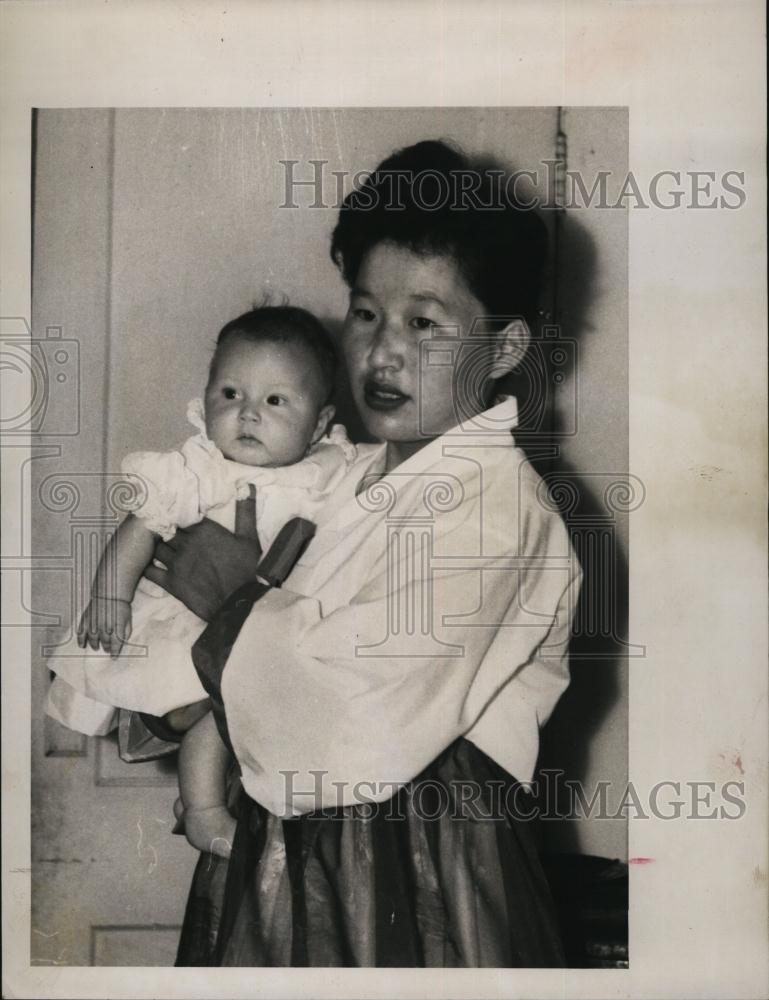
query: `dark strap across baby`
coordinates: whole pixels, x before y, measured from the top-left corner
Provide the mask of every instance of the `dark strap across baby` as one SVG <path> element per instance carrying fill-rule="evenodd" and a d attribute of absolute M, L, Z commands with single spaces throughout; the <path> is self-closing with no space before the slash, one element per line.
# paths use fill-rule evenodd
<path fill-rule="evenodd" d="M 292 518 L 281 530 L 257 569 L 257 579 L 246 583 L 229 596 L 222 607 L 192 647 L 192 658 L 202 684 L 212 701 L 212 708 L 218 729 L 226 745 L 231 749 L 221 693 L 222 674 L 235 641 L 255 602 L 273 587 L 280 587 L 315 534 L 315 524 L 303 518 Z"/>

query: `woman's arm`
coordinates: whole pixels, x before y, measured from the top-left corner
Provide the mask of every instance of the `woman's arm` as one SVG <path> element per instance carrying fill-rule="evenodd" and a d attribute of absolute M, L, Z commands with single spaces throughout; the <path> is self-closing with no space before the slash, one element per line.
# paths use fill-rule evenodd
<path fill-rule="evenodd" d="M 270 592 L 254 608 L 233 647 L 221 682 L 230 739 L 242 768 L 245 791 L 279 816 L 294 815 L 321 808 L 390 799 L 399 786 L 409 781 L 452 742 L 479 724 L 484 712 L 501 693 L 516 709 L 505 718 L 496 717 L 495 738 L 508 752 L 495 758 L 521 781 L 530 780 L 537 751 L 539 730 L 568 683 L 567 643 L 578 583 L 578 571 L 543 572 L 534 586 L 498 588 L 488 591 L 479 614 L 466 621 L 441 625 L 439 610 L 433 636 L 444 650 L 419 651 L 417 637 L 401 635 L 387 649 L 387 622 L 394 602 L 409 596 L 399 589 L 391 595 L 349 605 L 324 617 L 316 601 L 283 590 Z M 461 595 L 477 597 L 482 586 L 476 572 L 459 572 L 434 589 L 435 607 L 462 609 Z M 490 562 L 487 577 L 510 573 L 510 569 L 493 570 Z"/>
<path fill-rule="evenodd" d="M 274 588 L 255 604 L 232 647 L 221 685 L 230 738 L 249 794 L 278 815 L 293 815 L 325 806 L 389 798 L 398 785 L 408 781 L 455 739 L 477 725 L 501 691 L 517 711 L 510 716 L 510 731 L 494 733 L 507 754 L 496 758 L 522 782 L 531 779 L 539 730 L 568 682 L 567 645 L 580 574 L 563 522 L 538 496 L 539 478 L 510 464 L 506 450 L 490 449 L 475 483 L 466 482 L 455 532 L 436 525 L 437 560 L 426 550 L 389 545 L 386 518 L 361 518 L 339 551 L 327 552 L 343 590 L 355 596 L 329 614 L 316 599 Z M 196 558 L 195 544 L 184 544 L 168 553 L 170 573 L 150 576 L 162 585 L 173 578 L 175 595 L 189 605 L 183 589 L 192 586 L 201 603 L 192 609 L 210 620 L 220 597 L 252 577 L 254 567 L 233 582 L 222 585 L 220 575 L 228 569 L 217 539 L 232 545 L 232 535 L 210 526 L 206 557 L 219 565 L 204 567 Z M 414 515 L 424 513 L 421 498 L 426 480 L 414 481 Z M 420 598 L 427 557 L 431 591 Z M 216 601 L 208 600 L 199 580 L 210 580 Z M 180 534 L 193 543 L 194 529 Z M 487 732 L 477 745 L 489 746 Z M 430 623 L 427 635 L 419 619 Z M 497 713 L 496 729 L 505 728 Z"/>
<path fill-rule="evenodd" d="M 492 712 L 493 733 L 484 732 L 477 741 L 521 781 L 530 781 L 538 746 L 538 732 L 568 682 L 568 638 L 581 575 L 561 518 L 541 506 L 528 486 L 522 499 L 501 484 L 462 503 L 470 516 L 454 530 L 441 533 L 430 565 L 404 541 L 389 548 L 390 558 L 342 562 L 339 575 L 360 572 L 362 582 L 351 602 L 325 614 L 317 600 L 281 590 L 270 591 L 252 610 L 232 648 L 221 682 L 230 739 L 242 768 L 245 790 L 277 815 L 293 815 L 323 807 L 387 800 L 457 738 L 478 725 L 499 695 L 514 709 L 506 719 Z M 383 553 L 388 542 L 385 520 L 367 526 L 367 544 Z M 474 529 L 484 521 L 482 541 Z"/>
<path fill-rule="evenodd" d="M 131 603 L 139 580 L 153 554 L 156 538 L 141 520 L 129 514 L 106 545 L 93 580 L 90 601 L 81 618 L 78 630 L 78 644 L 84 648 L 88 643 L 95 651 L 100 646 L 115 657 L 131 632 Z"/>

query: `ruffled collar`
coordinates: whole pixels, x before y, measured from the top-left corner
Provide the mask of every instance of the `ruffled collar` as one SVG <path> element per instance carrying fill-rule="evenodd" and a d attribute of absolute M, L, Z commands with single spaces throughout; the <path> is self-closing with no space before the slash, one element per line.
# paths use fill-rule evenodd
<path fill-rule="evenodd" d="M 204 403 L 203 399 L 198 397 L 193 399 L 188 402 L 186 416 L 188 422 L 197 429 L 205 440 L 209 440 L 206 432 Z"/>
<path fill-rule="evenodd" d="M 357 456 L 357 449 L 348 439 L 345 429 L 342 425 L 333 425 L 328 434 L 313 446 L 305 459 L 289 466 L 267 467 L 246 465 L 226 458 L 206 433 L 204 402 L 202 398 L 194 398 L 187 404 L 187 420 L 199 432 L 187 444 L 204 453 L 241 489 L 251 483 L 258 487 L 274 484 L 280 486 L 325 491 L 342 464 L 351 464 Z M 340 448 L 344 462 L 340 463 Z"/>

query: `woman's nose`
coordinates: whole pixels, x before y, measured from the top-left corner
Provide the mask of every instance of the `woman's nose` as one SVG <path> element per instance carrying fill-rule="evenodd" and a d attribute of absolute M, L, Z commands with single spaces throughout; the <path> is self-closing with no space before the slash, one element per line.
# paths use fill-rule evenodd
<path fill-rule="evenodd" d="M 403 347 L 402 332 L 396 323 L 388 321 L 380 324 L 371 342 L 368 359 L 371 369 L 393 368 L 397 370 L 402 366 L 403 356 Z"/>

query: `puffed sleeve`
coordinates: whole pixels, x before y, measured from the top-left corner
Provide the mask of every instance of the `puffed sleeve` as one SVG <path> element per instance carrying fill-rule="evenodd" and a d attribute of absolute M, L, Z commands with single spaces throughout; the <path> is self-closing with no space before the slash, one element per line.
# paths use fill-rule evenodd
<path fill-rule="evenodd" d="M 134 515 L 142 519 L 149 530 L 159 535 L 165 540 L 171 538 L 178 527 L 185 527 L 195 523 L 201 519 L 200 502 L 200 479 L 197 473 L 191 469 L 184 455 L 179 451 L 164 452 L 137 452 L 126 456 L 121 465 L 122 472 L 129 480 L 134 488 L 135 496 L 133 503 L 127 504 Z"/>
<path fill-rule="evenodd" d="M 293 815 L 318 808 L 389 799 L 398 786 L 412 779 L 456 738 L 469 732 L 504 688 L 520 678 L 520 689 L 512 692 L 525 746 L 511 757 L 523 768 L 533 768 L 539 727 L 568 682 L 565 649 L 579 574 L 563 524 L 557 514 L 548 515 L 530 505 L 529 513 L 512 530 L 503 517 L 496 526 L 487 504 L 481 553 L 469 559 L 472 517 L 441 538 L 441 558 L 426 575 L 421 555 L 408 545 L 393 546 L 372 562 L 353 599 L 325 616 L 318 601 L 283 590 L 267 593 L 245 622 L 223 674 L 222 693 L 233 747 L 242 767 L 244 785 L 249 794 L 277 815 Z M 427 575 L 431 584 L 429 599 L 420 591 Z M 481 497 L 466 497 L 467 504 L 481 506 Z M 419 615 L 429 616 L 429 627 L 420 626 Z M 517 773 L 519 780 L 528 781 L 531 774 Z"/>

